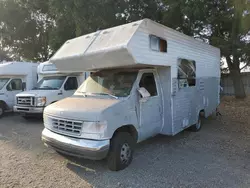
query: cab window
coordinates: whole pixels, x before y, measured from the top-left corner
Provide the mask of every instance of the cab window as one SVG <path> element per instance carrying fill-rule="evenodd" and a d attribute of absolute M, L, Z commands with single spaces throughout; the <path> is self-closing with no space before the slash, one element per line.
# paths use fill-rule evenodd
<path fill-rule="evenodd" d="M 142 76 L 141 80 L 139 84 L 140 87 L 144 87 L 150 94 L 152 98 L 152 96 L 157 96 L 158 94 L 157 95 L 157 90 L 154 74 L 152 73 L 144 73 Z"/>
<path fill-rule="evenodd" d="M 69 77 L 64 86 L 64 88 L 66 91 L 69 90 L 76 90 L 78 88 L 78 84 L 77 79 L 76 77 Z"/>
<path fill-rule="evenodd" d="M 20 90 L 21 92 L 22 88 L 22 80 L 20 79 L 12 79 L 9 83 L 6 88 L 8 91 L 19 91 Z"/>

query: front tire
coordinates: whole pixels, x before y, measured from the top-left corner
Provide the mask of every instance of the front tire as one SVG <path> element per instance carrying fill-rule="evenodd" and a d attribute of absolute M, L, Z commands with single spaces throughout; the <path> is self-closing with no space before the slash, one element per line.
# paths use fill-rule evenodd
<path fill-rule="evenodd" d="M 135 139 L 128 133 L 126 132 L 119 132 L 115 134 L 111 141 L 110 150 L 107 158 L 108 162 L 108 168 L 112 171 L 117 171 L 122 170 L 129 166 L 133 159 L 134 147 L 136 143 Z"/>
<path fill-rule="evenodd" d="M 0 118 L 2 118 L 4 113 L 4 105 L 0 103 Z"/>

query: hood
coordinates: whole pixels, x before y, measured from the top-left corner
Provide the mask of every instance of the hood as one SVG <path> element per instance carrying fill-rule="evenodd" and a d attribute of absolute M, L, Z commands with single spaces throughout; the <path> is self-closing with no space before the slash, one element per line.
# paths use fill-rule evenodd
<path fill-rule="evenodd" d="M 37 97 L 41 97 L 51 95 L 51 93 L 55 92 L 55 93 L 59 91 L 57 90 L 28 90 L 30 91 L 25 91 L 18 94 L 15 96 L 28 96 Z"/>
<path fill-rule="evenodd" d="M 120 100 L 116 99 L 93 98 L 89 98 L 81 96 L 73 96 L 68 98 L 61 100 L 46 107 L 44 111 L 45 114 L 58 117 L 71 119 L 75 120 L 90 121 L 101 121 L 101 115 L 103 111 L 112 106 L 120 102 Z"/>

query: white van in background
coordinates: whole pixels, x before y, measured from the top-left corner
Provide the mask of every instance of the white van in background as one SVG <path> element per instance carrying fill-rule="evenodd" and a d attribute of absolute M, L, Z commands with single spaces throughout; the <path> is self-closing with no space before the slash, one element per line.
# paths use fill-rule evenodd
<path fill-rule="evenodd" d="M 23 92 L 16 95 L 16 104 L 14 107 L 14 111 L 20 113 L 24 118 L 28 118 L 32 115 L 42 115 L 43 111 L 45 107 L 64 98 L 71 96 L 82 82 L 86 79 L 87 74 L 83 73 L 79 73 L 59 72 L 54 64 L 48 62 L 44 62 L 39 65 L 37 69 L 38 77 L 38 82 L 34 88 L 28 91 Z"/>
<path fill-rule="evenodd" d="M 13 107 L 15 103 L 15 95 L 23 91 L 28 90 L 29 90 L 34 87 L 34 86 L 37 82 L 37 65 L 39 65 L 35 63 L 21 62 L 7 62 L 3 63 L 0 63 L 0 117 L 5 113 L 3 112 L 12 111 Z"/>

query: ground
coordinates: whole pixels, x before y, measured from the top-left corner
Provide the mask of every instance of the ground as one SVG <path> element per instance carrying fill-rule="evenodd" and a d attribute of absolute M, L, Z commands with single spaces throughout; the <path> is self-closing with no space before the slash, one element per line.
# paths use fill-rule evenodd
<path fill-rule="evenodd" d="M 0 187 L 68 187 L 72 188 L 79 187 L 111 187 L 134 187 L 142 188 L 147 187 L 151 188 L 156 187 L 190 187 L 229 188 L 233 187 L 238 188 L 246 188 L 250 186 L 250 100 L 236 101 L 229 97 L 224 97 L 220 110 L 222 116 L 215 119 L 210 118 L 204 121 L 201 132 L 193 133 L 185 131 L 173 137 L 161 136 L 156 137 L 138 145 L 133 162 L 127 169 L 119 172 L 112 172 L 108 170 L 105 161 L 94 161 L 65 157 L 61 156 L 52 150 L 45 147 L 42 143 L 40 138 L 43 127 L 42 120 L 37 120 L 27 121 L 17 115 L 11 114 L 0 120 Z"/>

